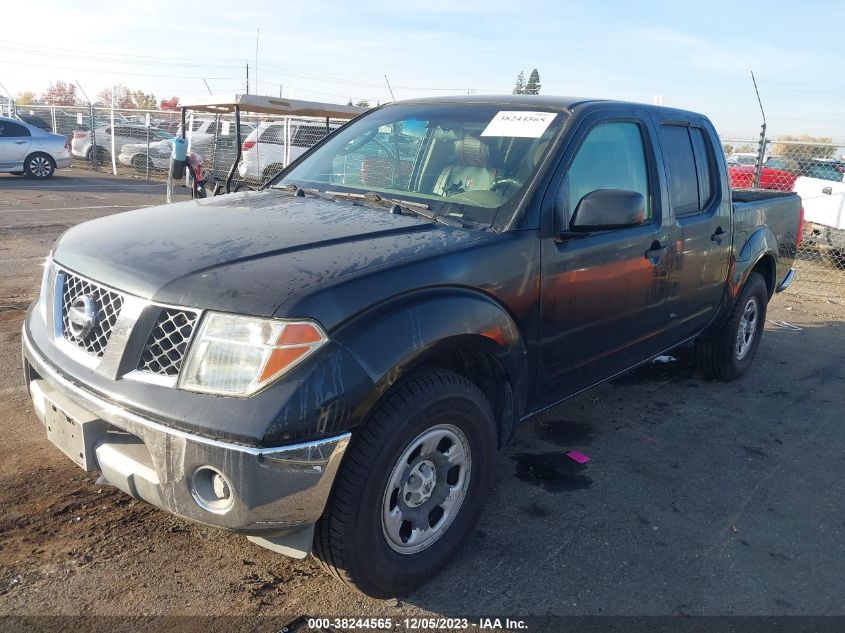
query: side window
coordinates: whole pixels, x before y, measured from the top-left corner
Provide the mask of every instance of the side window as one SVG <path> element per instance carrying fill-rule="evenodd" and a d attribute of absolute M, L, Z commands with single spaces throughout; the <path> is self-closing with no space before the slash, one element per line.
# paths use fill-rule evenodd
<path fill-rule="evenodd" d="M 296 131 L 292 140 L 292 145 L 295 147 L 309 148 L 326 136 L 328 132 L 324 127 L 310 126 L 301 126 Z"/>
<path fill-rule="evenodd" d="M 592 129 L 584 140 L 567 172 L 565 184 L 569 213 L 573 213 L 582 197 L 596 190 L 603 189 L 616 189 L 636 192 L 642 194 L 646 202 L 645 220 L 652 218 L 651 198 L 649 191 L 648 172 L 641 128 L 638 124 L 630 122 L 613 122 L 599 125 Z"/>
<path fill-rule="evenodd" d="M 22 125 L 9 121 L 0 121 L 0 137 L 9 138 L 27 137 L 31 136 L 29 129 Z"/>
<path fill-rule="evenodd" d="M 679 125 L 662 124 L 660 128 L 665 167 L 668 173 L 668 182 L 670 202 L 677 217 L 699 213 L 702 208 L 698 166 L 697 167 L 692 134 L 698 129 Z M 704 188 L 709 192 L 710 184 L 709 179 Z"/>
<path fill-rule="evenodd" d="M 279 145 L 284 145 L 284 126 L 280 124 L 274 124 L 267 127 L 262 131 L 258 140 L 261 143 L 265 143 Z"/>
<path fill-rule="evenodd" d="M 205 123 L 206 122 L 201 120 L 199 121 L 194 121 L 191 128 L 192 132 L 197 132 Z"/>
<path fill-rule="evenodd" d="M 707 209 L 713 201 L 716 191 L 718 178 L 715 167 L 715 159 L 712 153 L 712 146 L 708 141 L 703 129 L 694 126 L 689 130 L 692 138 L 698 172 L 700 207 L 702 211 Z"/>

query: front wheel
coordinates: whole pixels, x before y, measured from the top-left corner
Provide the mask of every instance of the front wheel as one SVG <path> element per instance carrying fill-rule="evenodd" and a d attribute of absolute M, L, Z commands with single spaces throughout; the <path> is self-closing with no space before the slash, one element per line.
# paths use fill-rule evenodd
<path fill-rule="evenodd" d="M 39 179 L 46 179 L 51 177 L 55 170 L 55 164 L 53 160 L 49 155 L 41 153 L 34 153 L 26 158 L 24 165 L 25 174 L 29 177 Z"/>
<path fill-rule="evenodd" d="M 482 511 L 492 483 L 496 441 L 495 419 L 489 403 L 479 388 L 461 375 L 442 370 L 431 370 L 408 377 L 378 407 L 351 443 L 324 514 L 316 526 L 314 553 L 332 574 L 367 595 L 381 598 L 400 595 L 419 586 L 451 560 L 469 536 Z"/>
<path fill-rule="evenodd" d="M 762 276 L 758 273 L 752 272 L 739 295 L 728 318 L 719 330 L 702 335 L 695 340 L 695 357 L 698 370 L 705 378 L 729 381 L 737 379 L 745 373 L 752 363 L 762 336 L 766 317 L 768 297 L 768 289 Z"/>

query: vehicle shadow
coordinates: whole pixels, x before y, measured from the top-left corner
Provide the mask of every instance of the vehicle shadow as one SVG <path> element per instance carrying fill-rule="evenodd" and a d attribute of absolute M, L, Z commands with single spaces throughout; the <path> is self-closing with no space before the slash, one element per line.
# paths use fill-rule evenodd
<path fill-rule="evenodd" d="M 743 378 L 732 383 L 706 382 L 693 374 L 689 349 L 670 353 L 677 361 L 649 364 L 562 405 L 520 427 L 513 444 L 498 455 L 495 491 L 467 546 L 445 570 L 402 602 L 448 616 L 579 614 L 599 615 L 794 614 L 844 614 L 843 602 L 828 590 L 845 575 L 845 558 L 828 555 L 838 549 L 845 506 L 841 420 L 845 405 L 845 323 L 825 320 L 790 332 L 769 323 L 753 366 Z M 588 455 L 591 461 L 580 465 L 565 455 L 572 449 Z"/>

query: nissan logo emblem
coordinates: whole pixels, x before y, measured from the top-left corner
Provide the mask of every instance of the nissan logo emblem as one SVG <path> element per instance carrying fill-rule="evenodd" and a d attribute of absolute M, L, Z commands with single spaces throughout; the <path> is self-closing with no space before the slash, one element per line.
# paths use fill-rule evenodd
<path fill-rule="evenodd" d="M 88 295 L 79 295 L 70 304 L 67 315 L 70 333 L 74 338 L 81 341 L 85 339 L 95 327 L 97 322 L 96 318 L 97 314 L 96 306 L 93 298 Z"/>

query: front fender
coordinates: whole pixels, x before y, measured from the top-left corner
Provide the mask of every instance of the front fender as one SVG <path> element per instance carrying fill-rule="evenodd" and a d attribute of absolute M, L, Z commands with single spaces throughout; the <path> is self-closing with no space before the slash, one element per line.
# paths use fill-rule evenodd
<path fill-rule="evenodd" d="M 518 407 L 522 410 L 527 395 L 528 357 L 527 350 L 515 321 L 502 305 L 486 294 L 465 288 L 447 287 L 409 293 L 369 309 L 332 333 L 332 338 L 346 349 L 359 364 L 375 385 L 374 393 L 362 406 L 369 410 L 396 380 L 412 368 L 441 353 L 459 349 L 483 352 L 496 360 L 507 378 Z M 364 417 L 367 411 L 360 411 L 359 416 Z"/>

